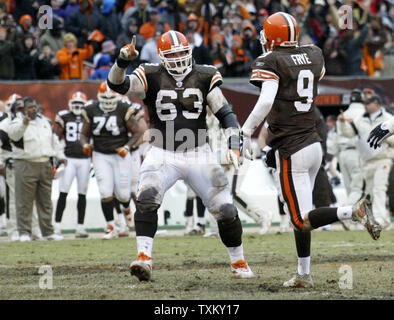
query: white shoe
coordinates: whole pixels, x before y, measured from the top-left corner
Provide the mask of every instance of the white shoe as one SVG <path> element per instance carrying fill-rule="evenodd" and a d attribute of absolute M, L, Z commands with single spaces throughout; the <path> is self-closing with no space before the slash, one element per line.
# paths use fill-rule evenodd
<path fill-rule="evenodd" d="M 300 275 L 297 273 L 289 280 L 284 282 L 283 285 L 285 287 L 307 288 L 313 288 L 314 284 L 313 283 L 312 278 L 310 274 Z"/>
<path fill-rule="evenodd" d="M 129 231 L 128 226 L 124 225 L 125 226 L 120 226 L 118 230 L 118 237 L 128 237 L 129 235 Z"/>
<path fill-rule="evenodd" d="M 61 228 L 55 225 L 54 228 L 54 233 L 58 235 L 61 235 Z"/>
<path fill-rule="evenodd" d="M 240 260 L 236 262 L 231 264 L 231 270 L 234 275 L 234 277 L 238 279 L 253 278 L 254 276 L 253 272 L 251 270 L 247 264 L 244 260 Z"/>
<path fill-rule="evenodd" d="M 324 231 L 329 231 L 331 227 L 331 225 L 324 225 L 326 226 L 322 226 L 321 229 Z"/>
<path fill-rule="evenodd" d="M 107 225 L 107 229 L 105 235 L 103 237 L 104 240 L 108 240 L 118 238 L 119 236 L 117 228 L 111 225 Z"/>
<path fill-rule="evenodd" d="M 89 235 L 86 230 L 82 227 L 77 227 L 75 235 L 75 238 L 88 238 L 89 236 Z"/>
<path fill-rule="evenodd" d="M 18 231 L 13 231 L 15 232 L 12 232 L 10 239 L 12 242 L 18 241 L 19 239 L 19 235 Z"/>
<path fill-rule="evenodd" d="M 376 222 L 375 218 L 372 211 L 372 204 L 370 195 L 368 194 L 357 202 L 357 203 L 352 206 L 352 221 L 357 221 L 366 228 L 371 237 L 375 240 L 379 239 L 382 228 L 378 222 Z"/>
<path fill-rule="evenodd" d="M 202 236 L 205 238 L 218 238 L 219 236 L 218 232 L 214 232 L 211 231 L 207 232 Z"/>
<path fill-rule="evenodd" d="M 63 236 L 59 235 L 54 233 L 54 234 L 44 237 L 43 238 L 44 240 L 53 241 L 60 241 L 64 239 Z"/>
<path fill-rule="evenodd" d="M 26 234 L 24 234 L 20 236 L 19 239 L 20 242 L 28 242 L 32 241 L 32 237 L 31 239 L 30 235 Z"/>
<path fill-rule="evenodd" d="M 130 274 L 137 277 L 140 281 L 148 281 L 151 279 L 152 273 L 152 263 L 153 265 L 152 259 L 148 256 L 141 252 L 138 256 L 137 259 L 130 264 Z"/>

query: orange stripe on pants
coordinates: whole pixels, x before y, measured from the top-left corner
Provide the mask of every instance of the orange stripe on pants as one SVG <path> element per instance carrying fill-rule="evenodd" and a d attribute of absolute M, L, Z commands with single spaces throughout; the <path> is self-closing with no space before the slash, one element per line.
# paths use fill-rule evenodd
<path fill-rule="evenodd" d="M 300 230 L 303 228 L 303 224 L 299 219 L 296 208 L 295 201 L 293 195 L 291 191 L 288 173 L 288 160 L 284 158 L 283 159 L 283 182 L 286 196 L 288 200 L 289 204 L 289 209 L 292 216 L 294 222 Z"/>

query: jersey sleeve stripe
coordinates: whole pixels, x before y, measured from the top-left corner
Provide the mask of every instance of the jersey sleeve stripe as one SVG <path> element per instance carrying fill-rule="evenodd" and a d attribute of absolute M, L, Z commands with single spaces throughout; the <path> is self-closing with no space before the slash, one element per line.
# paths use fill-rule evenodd
<path fill-rule="evenodd" d="M 252 75 L 260 75 L 271 76 L 277 79 L 278 80 L 279 80 L 279 76 L 278 76 L 274 73 L 267 70 L 253 70 L 252 73 Z"/>
<path fill-rule="evenodd" d="M 326 70 L 324 64 L 322 70 L 320 74 L 319 81 L 324 77 Z"/>
<path fill-rule="evenodd" d="M 253 72 L 252 75 L 251 80 L 254 81 L 259 81 L 272 80 L 279 81 L 279 77 L 272 73 L 269 74 L 261 71 L 257 71 L 259 72 Z"/>
<path fill-rule="evenodd" d="M 146 93 L 147 91 L 147 84 L 145 75 L 145 71 L 140 67 L 136 68 L 138 69 L 135 69 L 133 73 L 138 77 L 144 86 L 145 90 Z"/>
<path fill-rule="evenodd" d="M 223 81 L 221 74 L 218 72 L 216 72 L 213 77 L 211 81 L 210 87 L 209 88 L 209 92 L 214 86 L 214 85 L 220 81 Z"/>

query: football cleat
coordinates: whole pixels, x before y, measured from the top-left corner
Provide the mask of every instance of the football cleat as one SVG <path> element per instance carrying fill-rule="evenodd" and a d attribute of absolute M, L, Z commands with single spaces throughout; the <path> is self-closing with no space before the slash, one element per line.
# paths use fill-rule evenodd
<path fill-rule="evenodd" d="M 54 234 L 44 237 L 43 238 L 42 240 L 47 241 L 60 241 L 64 239 L 63 236 L 59 235 L 54 233 Z"/>
<path fill-rule="evenodd" d="M 104 236 L 103 237 L 104 240 L 108 240 L 118 238 L 119 236 L 117 228 L 111 225 L 107 225 L 107 229 Z"/>
<path fill-rule="evenodd" d="M 377 223 L 373 215 L 372 208 L 372 204 L 369 193 L 357 202 L 357 203 L 353 205 L 352 210 L 352 221 L 356 221 L 363 225 L 374 240 L 377 240 L 380 236 L 380 232 L 383 230 L 379 223 Z"/>
<path fill-rule="evenodd" d="M 205 233 L 205 225 L 203 225 L 199 223 L 197 223 L 197 226 L 191 230 L 184 234 L 189 235 L 204 235 Z"/>
<path fill-rule="evenodd" d="M 252 272 L 247 263 L 243 260 L 239 260 L 236 262 L 231 264 L 231 270 L 234 275 L 235 278 L 238 279 L 253 278 L 254 276 L 253 272 Z"/>
<path fill-rule="evenodd" d="M 136 276 L 139 280 L 140 281 L 148 281 L 151 279 L 152 271 L 152 259 L 148 256 L 142 252 L 138 255 L 137 259 L 130 264 L 130 273 L 132 276 Z"/>
<path fill-rule="evenodd" d="M 118 232 L 118 236 L 121 237 L 128 237 L 129 235 L 129 230 L 127 226 L 125 224 L 124 226 L 120 226 Z"/>
<path fill-rule="evenodd" d="M 312 278 L 310 274 L 299 275 L 297 272 L 290 280 L 284 282 L 283 285 L 285 287 L 305 288 L 313 288 L 314 285 L 313 282 Z"/>
<path fill-rule="evenodd" d="M 75 238 L 88 238 L 89 236 L 87 232 L 84 228 L 77 227 L 76 233 L 75 234 Z"/>

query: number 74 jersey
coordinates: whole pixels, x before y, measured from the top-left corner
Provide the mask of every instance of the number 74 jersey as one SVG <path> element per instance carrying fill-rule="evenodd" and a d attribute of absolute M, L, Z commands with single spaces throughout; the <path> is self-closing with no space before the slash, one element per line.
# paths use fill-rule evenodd
<path fill-rule="evenodd" d="M 323 55 L 321 49 L 313 45 L 293 47 L 278 47 L 271 51 L 257 58 L 252 65 L 252 74 L 250 80 L 251 84 L 261 87 L 263 81 L 278 81 L 278 89 L 275 100 L 267 119 L 269 126 L 267 143 L 271 146 L 279 146 L 287 155 L 291 155 L 306 146 L 317 141 L 321 141 L 315 130 L 316 119 L 314 109 L 314 100 L 317 95 L 317 89 L 318 81 L 323 77 L 325 72 Z"/>

